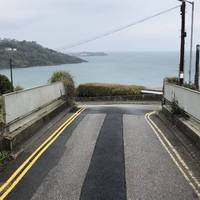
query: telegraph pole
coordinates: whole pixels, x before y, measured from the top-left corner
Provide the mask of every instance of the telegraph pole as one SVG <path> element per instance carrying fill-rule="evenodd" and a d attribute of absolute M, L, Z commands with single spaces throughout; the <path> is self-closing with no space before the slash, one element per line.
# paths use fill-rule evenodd
<path fill-rule="evenodd" d="M 11 80 L 12 90 L 12 92 L 14 88 L 13 81 L 13 71 L 12 58 L 10 56 L 10 74 Z"/>
<path fill-rule="evenodd" d="M 200 60 L 200 45 L 197 45 L 196 48 L 196 60 L 195 75 L 195 85 L 198 90 L 199 88 L 199 74 Z"/>
<path fill-rule="evenodd" d="M 190 57 L 189 72 L 189 84 L 192 84 L 191 76 L 192 68 L 192 63 L 193 49 L 193 39 L 194 25 L 194 2 L 192 1 L 193 2 L 188 1 L 186 1 L 192 5 L 192 10 L 191 25 L 191 34 L 190 49 Z"/>
<path fill-rule="evenodd" d="M 181 11 L 181 17 L 182 15 L 181 23 L 181 41 L 180 56 L 179 74 L 179 84 L 182 85 L 183 85 L 184 81 L 184 66 L 185 50 L 185 39 L 186 35 L 185 26 L 185 16 L 186 8 L 186 4 L 185 0 L 182 0 Z"/>

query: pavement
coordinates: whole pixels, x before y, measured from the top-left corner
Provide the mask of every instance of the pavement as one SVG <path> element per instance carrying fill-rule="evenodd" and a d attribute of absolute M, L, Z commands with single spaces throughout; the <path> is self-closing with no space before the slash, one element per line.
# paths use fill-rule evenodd
<path fill-rule="evenodd" d="M 6 187 L 7 195 L 3 196 L 4 192 L 0 188 L 1 194 L 0 199 L 17 200 L 95 200 L 197 200 L 200 189 L 198 184 L 199 178 L 194 179 L 198 182 L 195 186 L 180 169 L 176 162 L 176 160 L 164 147 L 161 140 L 157 136 L 145 117 L 147 113 L 160 109 L 160 105 L 119 105 L 85 105 L 86 109 L 82 112 L 60 132 L 60 134 L 50 146 L 40 155 L 33 165 L 28 166 L 31 162 L 30 160 L 28 164 L 27 172 L 20 171 L 14 181 Z M 11 162 L 7 167 L 6 172 L 0 174 L 0 183 L 5 183 L 12 173 L 19 168 L 23 161 L 32 153 L 27 148 L 23 155 L 15 161 Z M 187 156 L 185 166 L 189 161 L 191 168 L 186 168 L 190 173 L 193 168 L 196 170 L 193 176 L 198 175 L 199 168 L 198 163 L 186 152 Z M 176 138 L 171 137 L 172 143 L 183 152 L 184 146 L 180 149 L 181 143 L 177 144 Z M 24 173 L 20 181 L 16 180 Z M 159 124 L 162 122 L 155 121 Z M 161 128 L 166 132 L 168 131 Z"/>

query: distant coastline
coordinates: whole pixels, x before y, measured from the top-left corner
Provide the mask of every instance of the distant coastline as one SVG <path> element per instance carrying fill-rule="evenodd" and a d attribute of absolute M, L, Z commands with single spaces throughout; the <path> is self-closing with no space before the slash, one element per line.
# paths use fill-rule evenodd
<path fill-rule="evenodd" d="M 72 53 L 69 55 L 80 57 L 97 56 L 105 56 L 109 55 L 103 52 L 78 52 L 76 53 Z"/>
<path fill-rule="evenodd" d="M 70 72 L 74 78 L 76 86 L 83 83 L 93 82 L 106 83 L 128 84 L 143 85 L 149 88 L 161 88 L 163 84 L 163 78 L 168 77 L 175 77 L 178 73 L 178 69 L 179 59 L 178 52 L 145 52 L 147 53 L 139 52 L 126 52 L 122 53 L 118 52 L 109 52 L 107 56 L 95 56 L 81 57 L 89 61 L 81 63 L 75 64 L 66 64 L 51 66 L 37 66 L 26 68 L 18 68 L 13 70 L 14 85 L 19 85 L 25 88 L 29 88 L 46 84 L 53 72 L 60 70 L 64 70 Z M 9 69 L 0 70 L 0 73 L 10 77 L 10 73 Z M 186 53 L 186 61 L 189 59 L 189 55 Z M 186 65 L 186 71 L 188 71 L 188 65 Z"/>

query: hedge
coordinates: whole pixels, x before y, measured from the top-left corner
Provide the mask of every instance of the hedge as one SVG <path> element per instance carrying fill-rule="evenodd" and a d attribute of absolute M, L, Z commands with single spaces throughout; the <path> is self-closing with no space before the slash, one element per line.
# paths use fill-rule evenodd
<path fill-rule="evenodd" d="M 142 89 L 144 89 L 144 87 L 143 86 L 133 85 L 127 85 L 113 84 L 95 83 L 89 83 L 85 84 L 80 84 L 76 90 L 76 95 L 79 97 L 93 97 L 112 96 L 118 96 L 133 95 L 140 94 Z"/>

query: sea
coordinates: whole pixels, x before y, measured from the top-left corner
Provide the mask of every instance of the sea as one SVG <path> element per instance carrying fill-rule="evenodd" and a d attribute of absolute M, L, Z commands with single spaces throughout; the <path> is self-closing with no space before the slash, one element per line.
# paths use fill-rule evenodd
<path fill-rule="evenodd" d="M 127 84 L 131 84 L 142 85 L 148 88 L 162 88 L 163 82 L 164 77 L 174 77 L 178 75 L 179 63 L 179 52 L 110 52 L 105 56 L 87 56 L 81 57 L 89 62 L 82 63 L 78 64 L 66 64 L 54 66 L 40 66 L 25 68 L 17 68 L 13 69 L 13 74 L 14 86 L 19 85 L 26 89 L 43 85 L 48 83 L 48 81 L 53 73 L 59 70 L 63 70 L 67 71 L 71 73 L 74 79 L 76 86 L 83 83 L 108 83 Z M 188 80 L 189 53 L 187 53 L 185 61 L 185 79 Z M 0 74 L 4 74 L 10 77 L 10 73 L 9 69 L 0 70 Z M 194 62 L 193 63 L 193 75 L 194 73 Z"/>

